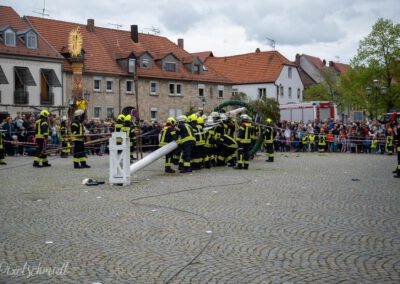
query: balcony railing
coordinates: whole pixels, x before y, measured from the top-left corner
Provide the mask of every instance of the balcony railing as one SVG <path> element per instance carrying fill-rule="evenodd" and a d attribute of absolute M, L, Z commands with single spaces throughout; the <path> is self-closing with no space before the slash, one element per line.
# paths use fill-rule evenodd
<path fill-rule="evenodd" d="M 54 103 L 54 93 L 51 92 L 46 94 L 41 94 L 40 101 L 41 105 L 53 105 Z"/>
<path fill-rule="evenodd" d="M 14 104 L 29 104 L 29 93 L 27 91 L 21 90 L 17 90 L 15 91 L 14 92 Z"/>

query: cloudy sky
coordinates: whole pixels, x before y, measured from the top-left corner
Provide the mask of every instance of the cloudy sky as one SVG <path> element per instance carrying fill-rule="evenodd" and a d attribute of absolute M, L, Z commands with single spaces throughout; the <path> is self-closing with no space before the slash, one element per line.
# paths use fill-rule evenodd
<path fill-rule="evenodd" d="M 270 39 L 275 40 L 275 48 L 289 59 L 294 60 L 296 53 L 313 55 L 325 59 L 347 63 L 356 54 L 359 41 L 370 33 L 372 26 L 378 18 L 390 19 L 394 22 L 400 22 L 400 5 L 399 0 L 294 0 L 287 1 L 271 0 L 124 0 L 71 0 L 67 1 L 45 0 L 47 18 L 75 22 L 84 24 L 88 18 L 94 18 L 96 26 L 114 28 L 113 24 L 123 25 L 120 29 L 129 30 L 131 24 L 137 24 L 141 32 L 152 33 L 152 29 L 159 29 L 162 35 L 175 42 L 180 38 L 184 38 L 186 51 L 193 52 L 211 50 L 215 56 L 223 56 L 253 52 L 257 47 L 263 51 L 272 49 Z M 0 0 L 1 5 L 12 6 L 21 16 L 26 15 L 38 16 L 44 5 L 44 0 Z"/>

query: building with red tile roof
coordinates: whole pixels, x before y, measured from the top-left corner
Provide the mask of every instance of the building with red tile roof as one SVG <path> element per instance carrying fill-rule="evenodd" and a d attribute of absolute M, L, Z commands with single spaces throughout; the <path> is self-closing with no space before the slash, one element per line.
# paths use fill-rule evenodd
<path fill-rule="evenodd" d="M 59 53 L 64 55 L 65 88 L 67 99 L 71 93 L 71 65 L 68 52 L 68 37 L 71 30 L 79 27 L 83 37 L 84 69 L 83 82 L 84 93 L 89 94 L 89 117 L 104 118 L 136 107 L 136 93 L 141 118 L 149 120 L 165 119 L 169 115 L 175 116 L 185 112 L 192 108 L 199 108 L 204 105 L 206 110 L 210 110 L 231 94 L 231 81 L 214 70 L 204 67 L 204 62 L 197 56 L 191 54 L 183 49 L 183 38 L 179 46 L 165 37 L 155 35 L 139 33 L 137 25 L 132 25 L 130 31 L 117 30 L 95 26 L 93 19 L 89 19 L 86 25 L 27 16 L 28 20 Z M 129 71 L 129 60 L 134 60 L 135 64 L 134 72 Z"/>
<path fill-rule="evenodd" d="M 9 115 L 14 117 L 19 113 L 38 111 L 45 108 L 55 111 L 56 109 L 60 114 L 63 104 L 62 87 L 62 66 L 63 58 L 59 52 L 44 39 L 29 23 L 26 18 L 22 18 L 10 7 L 4 6 L 0 6 L 0 115 L 2 118 Z"/>
<path fill-rule="evenodd" d="M 262 52 L 257 49 L 256 52 L 226 57 L 217 57 L 211 56 L 207 57 L 205 64 L 233 82 L 233 89 L 238 92 L 243 92 L 252 99 L 259 99 L 263 97 L 273 98 L 277 100 L 282 104 L 290 102 L 298 102 L 302 100 L 303 90 L 303 85 L 296 67 L 295 63 L 290 61 L 277 51 L 266 51 Z"/>

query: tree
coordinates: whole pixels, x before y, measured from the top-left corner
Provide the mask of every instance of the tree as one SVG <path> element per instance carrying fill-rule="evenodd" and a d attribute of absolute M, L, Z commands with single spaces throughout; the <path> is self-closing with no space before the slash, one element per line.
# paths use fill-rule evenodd
<path fill-rule="evenodd" d="M 304 101 L 321 101 L 330 100 L 331 96 L 328 90 L 327 84 L 325 82 L 323 83 L 319 83 L 311 86 L 305 90 L 304 97 Z"/>
<path fill-rule="evenodd" d="M 394 24 L 391 20 L 381 18 L 373 25 L 371 33 L 366 37 L 360 41 L 358 50 L 356 55 L 351 62 L 352 68 L 367 68 L 374 71 L 369 79 L 369 83 L 363 86 L 365 91 L 366 86 L 371 85 L 374 79 L 378 79 L 381 83 L 381 85 L 387 87 L 388 92 L 383 101 L 387 109 L 388 108 L 392 108 L 400 103 L 399 98 L 399 92 L 398 87 L 392 88 L 393 79 L 397 76 L 397 80 L 399 78 L 400 42 L 400 24 L 398 23 Z"/>
<path fill-rule="evenodd" d="M 262 99 L 255 100 L 250 102 L 250 103 L 254 108 L 254 110 L 258 112 L 260 116 L 260 117 L 259 121 L 264 122 L 266 118 L 270 118 L 274 121 L 279 121 L 280 119 L 279 103 L 274 99 L 270 98 L 263 97 Z"/>
<path fill-rule="evenodd" d="M 247 94 L 243 92 L 239 92 L 235 94 L 232 98 L 232 100 L 239 100 L 243 102 L 248 102 L 249 100 Z"/>

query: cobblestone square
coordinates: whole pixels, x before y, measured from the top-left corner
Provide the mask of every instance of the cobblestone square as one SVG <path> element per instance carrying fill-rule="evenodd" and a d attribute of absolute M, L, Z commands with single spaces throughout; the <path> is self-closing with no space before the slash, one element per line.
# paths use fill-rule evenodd
<path fill-rule="evenodd" d="M 32 157 L 7 157 L 8 165 L 0 168 L 1 190 L 0 213 L 1 219 L 0 240 L 0 283 L 257 283 L 400 283 L 400 180 L 393 178 L 392 172 L 396 164 L 396 156 L 355 154 L 278 153 L 274 163 L 265 163 L 265 156 L 260 154 L 251 162 L 249 171 L 236 171 L 228 167 L 197 171 L 190 174 L 163 174 L 163 160 L 159 160 L 133 177 L 134 182 L 129 186 L 123 187 L 106 185 L 92 186 L 81 185 L 81 180 L 88 177 L 108 181 L 108 157 L 89 156 L 88 162 L 93 168 L 82 170 L 72 168 L 72 159 L 50 158 L 51 168 L 32 168 Z"/>

